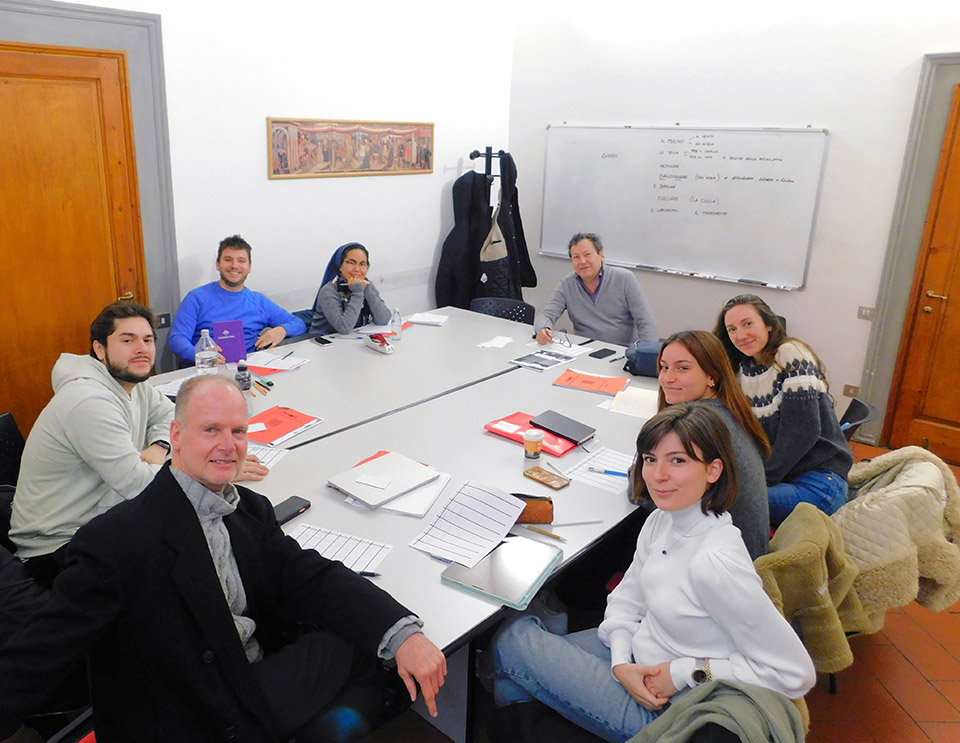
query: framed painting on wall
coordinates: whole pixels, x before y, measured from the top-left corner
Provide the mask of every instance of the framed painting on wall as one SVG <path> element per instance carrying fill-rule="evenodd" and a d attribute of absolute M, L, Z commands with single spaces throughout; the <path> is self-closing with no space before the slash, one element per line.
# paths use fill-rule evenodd
<path fill-rule="evenodd" d="M 430 123 L 370 122 L 315 119 L 283 119 L 267 118 L 268 130 L 268 174 L 270 179 L 304 178 L 373 175 L 423 174 L 433 172 L 434 138 L 434 125 Z"/>

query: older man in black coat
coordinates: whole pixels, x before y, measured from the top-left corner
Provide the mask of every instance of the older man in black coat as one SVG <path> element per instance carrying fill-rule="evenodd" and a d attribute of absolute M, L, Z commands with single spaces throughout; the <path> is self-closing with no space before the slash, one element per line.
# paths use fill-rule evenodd
<path fill-rule="evenodd" d="M 372 583 L 283 535 L 266 498 L 232 484 L 246 453 L 246 405 L 240 389 L 227 377 L 207 376 L 188 381 L 181 390 L 171 434 L 173 460 L 137 498 L 117 506 L 80 529 L 72 541 L 65 571 L 57 578 L 51 597 L 27 627 L 0 650 L 0 740 L 13 733 L 23 716 L 43 706 L 52 683 L 88 652 L 97 741 L 201 741 L 348 740 L 363 734 L 380 712 L 382 675 L 379 659 L 395 657 L 399 674 L 414 699 L 418 682 L 431 712 L 446 671 L 444 656 L 421 632 L 419 619 Z"/>

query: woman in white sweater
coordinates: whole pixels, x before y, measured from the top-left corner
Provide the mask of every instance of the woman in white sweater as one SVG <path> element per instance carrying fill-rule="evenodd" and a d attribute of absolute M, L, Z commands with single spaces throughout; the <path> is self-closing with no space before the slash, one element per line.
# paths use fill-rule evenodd
<path fill-rule="evenodd" d="M 803 696 L 815 682 L 814 666 L 796 634 L 767 597 L 741 538 L 727 512 L 737 496 L 739 479 L 727 429 L 715 411 L 702 403 L 679 403 L 660 412 L 643 426 L 636 444 L 642 477 L 636 484 L 638 494 L 651 497 L 657 506 L 641 530 L 634 559 L 618 587 L 610 594 L 604 620 L 598 629 L 562 636 L 549 634 L 537 618 L 523 615 L 506 627 L 494 641 L 495 696 L 498 707 L 538 699 L 572 721 L 608 741 L 626 741 L 652 720 L 674 696 L 709 680 L 729 680 L 765 687 L 792 699 Z"/>

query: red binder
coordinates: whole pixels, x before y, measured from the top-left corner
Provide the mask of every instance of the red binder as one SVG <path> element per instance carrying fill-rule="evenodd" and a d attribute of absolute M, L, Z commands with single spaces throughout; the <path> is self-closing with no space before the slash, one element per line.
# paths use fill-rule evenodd
<path fill-rule="evenodd" d="M 537 428 L 529 425 L 531 420 L 534 416 L 521 412 L 517 412 L 509 416 L 489 422 L 483 427 L 488 431 L 522 443 L 524 433 L 528 428 Z M 543 451 L 558 457 L 562 456 L 576 446 L 576 444 L 544 430 L 544 437 L 542 447 Z"/>

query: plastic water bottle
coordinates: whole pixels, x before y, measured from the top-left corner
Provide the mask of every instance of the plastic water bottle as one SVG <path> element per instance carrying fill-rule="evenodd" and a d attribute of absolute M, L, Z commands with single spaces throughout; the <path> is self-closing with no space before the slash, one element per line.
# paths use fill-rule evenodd
<path fill-rule="evenodd" d="M 250 390 L 252 385 L 252 378 L 245 361 L 239 361 L 235 378 L 238 384 L 242 390 Z"/>
<path fill-rule="evenodd" d="M 403 323 L 399 308 L 395 308 L 391 320 L 390 328 L 393 334 L 392 341 L 400 341 L 402 338 L 402 327 Z"/>
<path fill-rule="evenodd" d="M 198 374 L 217 374 L 216 368 L 219 354 L 216 344 L 210 336 L 209 329 L 202 329 L 200 338 L 195 347 L 195 364 Z"/>

